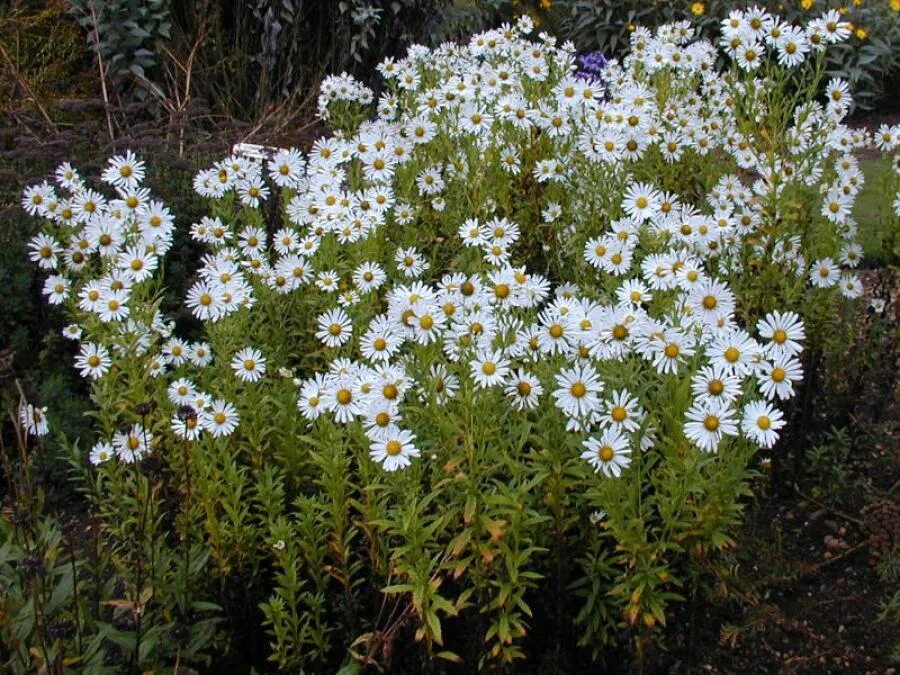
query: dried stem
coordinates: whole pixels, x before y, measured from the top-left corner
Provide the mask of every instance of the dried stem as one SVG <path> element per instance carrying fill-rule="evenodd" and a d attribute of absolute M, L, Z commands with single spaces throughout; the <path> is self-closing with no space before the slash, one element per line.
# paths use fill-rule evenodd
<path fill-rule="evenodd" d="M 59 131 L 49 115 L 46 109 L 35 94 L 25 78 L 21 73 L 12 59 L 2 44 L 0 44 L 0 54 L 10 69 L 15 80 L 25 93 L 27 98 L 31 99 L 34 103 L 47 124 L 55 134 Z"/>
<path fill-rule="evenodd" d="M 106 80 L 107 80 L 108 68 L 104 63 L 100 46 L 99 23 L 95 8 L 90 4 L 90 11 L 93 30 L 93 38 L 97 59 L 100 81 L 110 142 L 114 140 L 115 136 L 110 103 Z"/>

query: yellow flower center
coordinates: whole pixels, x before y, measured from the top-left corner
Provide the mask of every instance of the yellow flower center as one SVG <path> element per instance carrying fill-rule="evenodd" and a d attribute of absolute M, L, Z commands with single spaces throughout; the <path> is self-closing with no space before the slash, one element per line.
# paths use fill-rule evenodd
<path fill-rule="evenodd" d="M 714 415 L 708 415 L 704 421 L 704 426 L 708 431 L 712 432 L 716 431 L 719 427 L 720 422 L 718 417 Z"/>
<path fill-rule="evenodd" d="M 383 396 L 388 400 L 392 400 L 396 399 L 399 394 L 398 388 L 393 384 L 388 384 L 383 387 L 382 392 Z"/>
<path fill-rule="evenodd" d="M 215 423 L 219 425 L 223 425 L 226 421 L 227 417 L 224 413 L 220 411 L 214 415 L 214 419 Z"/>
<path fill-rule="evenodd" d="M 599 459 L 603 462 L 608 462 L 612 460 L 614 456 L 614 451 L 612 447 L 608 445 L 602 445 L 598 450 L 598 455 Z"/>
<path fill-rule="evenodd" d="M 762 430 L 769 430 L 771 426 L 771 419 L 767 416 L 764 415 L 757 418 L 756 422 L 758 427 Z"/>
<path fill-rule="evenodd" d="M 731 346 L 726 349 L 724 355 L 725 359 L 731 363 L 737 362 L 740 357 L 740 352 L 736 347 Z"/>
<path fill-rule="evenodd" d="M 399 454 L 402 450 L 402 446 L 400 442 L 396 440 L 392 439 L 386 443 L 386 453 L 391 456 L 395 456 Z"/>
<path fill-rule="evenodd" d="M 577 398 L 581 398 L 585 396 L 587 391 L 585 385 L 581 382 L 576 382 L 570 386 L 570 391 L 573 397 Z"/>
<path fill-rule="evenodd" d="M 496 365 L 492 362 L 488 361 L 482 364 L 482 371 L 485 375 L 492 376 L 496 371 Z"/>
<path fill-rule="evenodd" d="M 628 416 L 627 410 L 622 406 L 616 406 L 611 410 L 611 415 L 612 419 L 616 422 L 623 422 Z"/>
<path fill-rule="evenodd" d="M 773 334 L 773 341 L 777 344 L 781 344 L 785 343 L 788 337 L 786 332 L 782 329 L 776 329 Z"/>
<path fill-rule="evenodd" d="M 787 373 L 783 368 L 777 367 L 772 370 L 771 377 L 773 381 L 778 383 L 783 382 L 786 378 Z"/>
<path fill-rule="evenodd" d="M 336 399 L 340 405 L 347 405 L 351 402 L 353 397 L 352 393 L 349 389 L 343 388 L 337 392 Z"/>
<path fill-rule="evenodd" d="M 702 304 L 705 309 L 711 311 L 717 307 L 718 302 L 715 296 L 711 295 L 708 295 L 703 298 Z"/>
<path fill-rule="evenodd" d="M 680 349 L 678 345 L 673 343 L 668 343 L 664 349 L 664 353 L 667 358 L 673 359 L 677 357 L 680 353 Z"/>

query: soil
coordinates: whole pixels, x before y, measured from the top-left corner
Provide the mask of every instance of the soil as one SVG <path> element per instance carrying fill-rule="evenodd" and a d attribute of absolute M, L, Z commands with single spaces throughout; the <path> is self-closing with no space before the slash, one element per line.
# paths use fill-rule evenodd
<path fill-rule="evenodd" d="M 685 651 L 671 662 L 668 672 L 759 673 L 892 673 L 898 664 L 892 662 L 891 653 L 900 638 L 896 623 L 878 620 L 882 605 L 889 597 L 891 589 L 879 577 L 870 560 L 868 525 L 858 514 L 850 516 L 796 495 L 762 504 L 737 540 L 744 543 L 742 571 L 751 582 L 750 588 L 738 592 L 742 597 L 728 609 L 709 605 L 694 616 L 695 635 L 689 636 Z"/>

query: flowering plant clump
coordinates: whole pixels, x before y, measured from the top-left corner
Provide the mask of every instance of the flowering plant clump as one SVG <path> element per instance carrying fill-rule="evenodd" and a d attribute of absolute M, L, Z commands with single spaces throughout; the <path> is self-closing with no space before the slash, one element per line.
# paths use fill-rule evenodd
<path fill-rule="evenodd" d="M 844 2 L 840 0 L 802 0 L 790 3 L 763 0 L 739 7 L 733 2 L 710 0 L 705 2 L 663 3 L 640 0 L 595 0 L 589 3 L 578 0 L 562 0 L 562 32 L 582 49 L 600 49 L 608 54 L 619 55 L 628 45 L 630 35 L 640 25 L 651 27 L 686 20 L 691 22 L 701 36 L 715 40 L 722 21 L 752 23 L 755 29 L 764 22 L 776 38 L 782 29 L 790 30 L 798 24 L 841 27 L 842 41 L 832 44 L 826 56 L 828 74 L 848 80 L 853 85 L 856 106 L 866 110 L 874 109 L 879 102 L 889 99 L 890 84 L 895 82 L 900 64 L 897 57 L 900 40 L 900 0 L 885 0 Z"/>
<path fill-rule="evenodd" d="M 687 582 L 709 572 L 708 555 L 730 545 L 758 448 L 774 449 L 804 370 L 802 351 L 828 309 L 861 293 L 852 270 L 862 259 L 850 210 L 864 180 L 852 153 L 872 139 L 842 124 L 852 99 L 846 82 L 833 80 L 824 104 L 815 99 L 826 47 L 848 36 L 843 22 L 787 26 L 751 10 L 723 21 L 719 47 L 698 38 L 687 21 L 632 33 L 630 54 L 621 62 L 584 61 L 578 76 L 573 49 L 544 34 L 532 40 L 529 19 L 431 50 L 418 46 L 378 67 L 386 86 L 372 118 L 373 91 L 346 75 L 326 79 L 318 106 L 335 131 L 305 152 L 285 148 L 262 158 L 236 154 L 197 174 L 194 188 L 210 202 L 210 215 L 189 229 L 206 251 L 184 305 L 199 324 L 189 341 L 160 313 L 160 273 L 175 230 L 173 215 L 142 186 L 143 164 L 131 154 L 113 158 L 102 176 L 111 196 L 89 187 L 72 166 L 60 166 L 56 182 L 27 189 L 23 204 L 50 223 L 31 243 L 32 259 L 49 273 L 44 294 L 74 317 L 64 334 L 80 343 L 75 367 L 92 382 L 100 432 L 85 475 L 102 515 L 113 520 L 124 493 L 137 489 L 148 501 L 162 497 L 129 468 L 153 456 L 166 466 L 167 493 L 183 496 L 152 508 L 178 510 L 179 545 L 205 548 L 204 566 L 219 580 L 275 568 L 263 608 L 277 665 L 289 669 L 351 657 L 369 664 L 390 659 L 390 643 L 410 620 L 427 658 L 508 662 L 527 655 L 526 635 L 532 625 L 576 623 L 579 644 L 598 656 L 627 629 L 638 644 L 654 635 Z M 882 150 L 895 151 L 900 130 L 884 128 L 874 140 Z M 134 580 L 133 591 L 149 608 L 166 602 Z M 445 636 L 445 625 L 478 633 L 474 641 Z M 395 611 L 371 610 L 390 599 Z"/>

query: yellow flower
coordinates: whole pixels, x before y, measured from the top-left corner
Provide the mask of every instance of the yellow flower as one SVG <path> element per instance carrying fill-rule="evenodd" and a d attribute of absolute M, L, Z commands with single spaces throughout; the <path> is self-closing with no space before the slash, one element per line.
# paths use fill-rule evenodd
<path fill-rule="evenodd" d="M 540 0 L 539 4 L 541 9 L 544 10 L 548 10 L 551 6 L 551 0 Z"/>
<path fill-rule="evenodd" d="M 855 30 L 855 34 L 858 39 L 862 41 L 866 39 L 868 35 L 867 31 L 864 28 L 860 27 Z"/>
<path fill-rule="evenodd" d="M 852 0 L 854 6 L 858 7 L 862 5 L 862 0 Z"/>
<path fill-rule="evenodd" d="M 629 32 L 633 32 L 635 29 L 636 28 L 634 24 L 633 23 L 629 23 L 626 27 Z"/>
<path fill-rule="evenodd" d="M 691 6 L 691 11 L 694 16 L 700 16 L 704 14 L 706 9 L 704 2 L 694 2 Z"/>
<path fill-rule="evenodd" d="M 842 16 L 846 15 L 848 11 L 848 9 L 846 6 L 842 6 L 837 9 L 838 13 Z"/>
<path fill-rule="evenodd" d="M 814 6 L 815 2 L 815 0 L 801 0 L 801 7 L 805 10 L 809 10 Z"/>
<path fill-rule="evenodd" d="M 890 0 L 890 6 L 892 10 L 896 11 L 900 11 L 900 0 Z"/>

